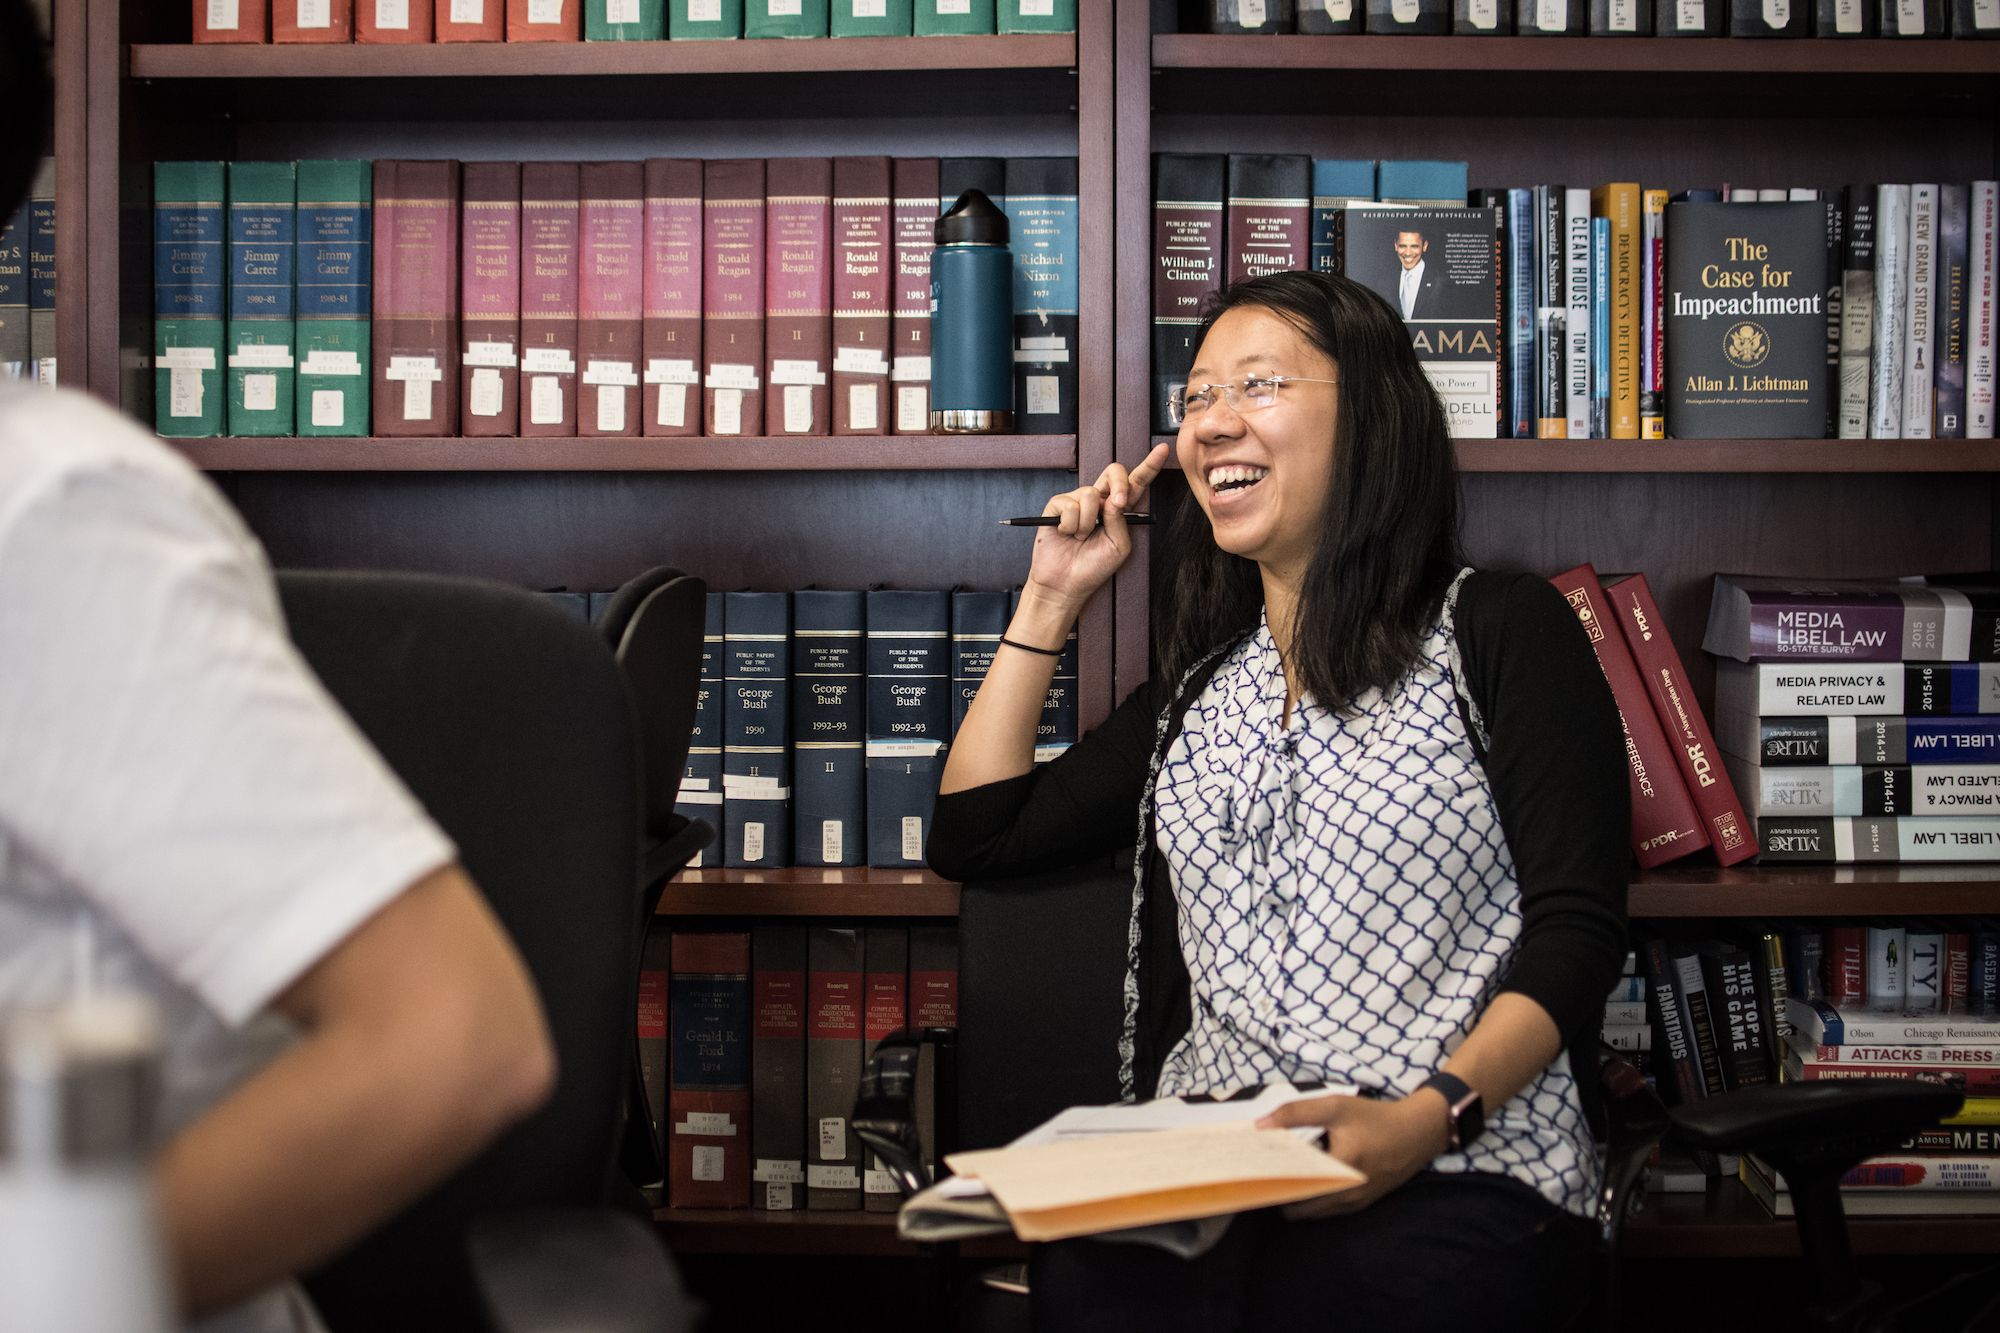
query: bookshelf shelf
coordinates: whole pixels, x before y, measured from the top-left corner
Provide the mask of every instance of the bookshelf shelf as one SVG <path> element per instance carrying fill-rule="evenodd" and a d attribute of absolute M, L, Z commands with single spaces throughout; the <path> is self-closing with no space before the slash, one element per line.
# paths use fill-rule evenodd
<path fill-rule="evenodd" d="M 1484 473 L 1710 473 L 1967 473 L 2000 472 L 2000 445 L 1984 440 L 1829 440 L 1825 439 L 1663 440 L 1506 440 L 1461 440 L 1456 448 L 1461 471 Z M 1174 443 L 1175 435 L 1154 435 L 1151 443 Z"/>
<path fill-rule="evenodd" d="M 662 1208 L 654 1212 L 655 1223 L 668 1247 L 679 1253 L 910 1256 L 920 1253 L 917 1244 L 897 1239 L 894 1214 L 858 1212 L 780 1212 Z M 1028 1246 L 1010 1237 L 988 1237 L 959 1242 L 960 1254 L 976 1258 L 1025 1259 Z"/>
<path fill-rule="evenodd" d="M 1075 435 L 954 437 L 930 436 L 825 437 L 798 439 L 755 437 L 609 438 L 219 438 L 167 440 L 194 464 L 207 471 L 346 472 L 801 471 L 852 470 L 1077 468 Z"/>
<path fill-rule="evenodd" d="M 1917 865 L 1741 865 L 1725 869 L 1702 865 L 1668 866 L 1635 874 L 1628 901 L 1628 914 L 1635 918 L 1770 916 L 1814 916 L 1891 913 L 1985 913 L 2000 909 L 2000 864 L 1969 863 Z"/>
<path fill-rule="evenodd" d="M 1626 1224 L 1621 1253 L 1636 1258 L 1756 1257 L 1799 1256 L 1797 1231 L 1791 1219 L 1774 1219 L 1738 1180 L 1725 1180 L 1714 1183 L 1706 1194 L 1653 1194 L 1647 1198 L 1639 1215 Z M 2000 1216 L 1942 1216 L 1934 1217 L 1860 1217 L 1847 1220 L 1853 1247 L 1857 1255 L 1975 1254 L 2000 1252 Z"/>
<path fill-rule="evenodd" d="M 1239 36 L 1200 34 L 1162 34 L 1152 37 L 1152 62 L 1158 68 L 1288 70 L 1411 70 L 1644 73 L 1779 73 L 1884 75 L 2000 74 L 2000 46 L 1974 42 L 1873 40 L 1859 41 L 1651 38 L 1386 36 Z"/>
<path fill-rule="evenodd" d="M 682 871 L 664 890 L 658 912 L 665 915 L 815 916 L 956 916 L 959 909 L 959 885 L 927 870 L 796 867 L 770 870 L 708 869 Z"/>

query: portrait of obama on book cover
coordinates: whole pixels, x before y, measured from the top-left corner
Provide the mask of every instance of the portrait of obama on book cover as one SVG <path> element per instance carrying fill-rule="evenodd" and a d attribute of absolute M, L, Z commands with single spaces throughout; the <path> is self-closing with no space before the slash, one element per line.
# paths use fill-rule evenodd
<path fill-rule="evenodd" d="M 1497 317 L 1496 236 L 1492 211 L 1483 209 L 1438 209 L 1392 210 L 1350 209 L 1345 216 L 1344 275 L 1382 295 L 1406 322 L 1483 320 Z"/>

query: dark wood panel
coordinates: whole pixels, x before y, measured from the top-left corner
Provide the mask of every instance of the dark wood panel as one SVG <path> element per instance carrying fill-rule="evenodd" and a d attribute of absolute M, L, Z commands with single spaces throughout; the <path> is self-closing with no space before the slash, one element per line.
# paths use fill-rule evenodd
<path fill-rule="evenodd" d="M 1791 1219 L 1774 1219 L 1738 1180 L 1724 1180 L 1713 1183 L 1706 1194 L 1650 1194 L 1638 1215 L 1625 1225 L 1621 1253 L 1633 1258 L 1798 1256 L 1797 1230 Z M 1850 1218 L 1847 1224 L 1855 1252 L 1860 1255 L 1976 1254 L 2000 1252 L 2000 1216 Z"/>
<path fill-rule="evenodd" d="M 88 260 L 88 178 L 89 174 L 87 97 L 89 52 L 86 0 L 54 0 L 51 9 L 54 92 L 52 150 L 56 163 L 54 199 L 58 223 L 55 246 L 56 287 L 57 380 L 62 386 L 87 390 L 91 376 L 88 339 L 91 275 Z"/>
<path fill-rule="evenodd" d="M 416 471 L 741 471 L 1073 468 L 1077 444 L 1074 436 L 884 436 L 798 439 L 777 437 L 636 438 L 244 438 L 178 439 L 167 441 L 196 465 L 210 471 Z"/>
<path fill-rule="evenodd" d="M 1565 473 L 1785 473 L 2000 472 L 2000 447 L 1983 440 L 1567 440 L 1509 440 L 1462 440 L 1457 443 L 1458 467 L 1465 472 Z M 1157 434 L 1150 442 L 1173 444 L 1177 437 Z M 1169 468 L 1179 468 L 1178 458 L 1170 458 Z"/>
<path fill-rule="evenodd" d="M 1190 68 L 1204 73 L 1228 67 L 1264 73 L 1282 70 L 1417 70 L 1602 71 L 1631 76 L 1680 72 L 1852 74 L 2000 74 L 2000 46 L 1971 42 L 1768 40 L 1621 39 L 1524 37 L 1284 36 L 1279 38 L 1182 33 L 1153 36 L 1153 63 L 1159 68 Z"/>
<path fill-rule="evenodd" d="M 1118 329 L 1116 404 L 1118 462 L 1135 467 L 1150 448 L 1150 331 L 1153 267 L 1151 194 L 1150 117 L 1127 113 L 1118 127 L 1117 168 L 1119 195 L 1116 310 Z M 1148 543 L 1143 542 L 1113 580 L 1116 609 L 1116 645 L 1115 696 L 1121 700 L 1148 677 Z M 1121 106 L 1132 108 L 1150 105 L 1151 89 L 1149 0 L 1118 0 L 1117 88 Z"/>
<path fill-rule="evenodd" d="M 955 917 L 959 909 L 959 885 L 927 870 L 855 868 L 794 867 L 774 870 L 710 869 L 682 871 L 664 890 L 658 912 L 663 915 L 750 916 L 922 916 Z"/>
<path fill-rule="evenodd" d="M 1809 865 L 1740 866 L 1723 869 L 1711 865 L 1683 864 L 1636 872 L 1629 894 L 1628 911 L 1635 918 L 1758 916 L 1826 916 L 1891 912 L 1899 914 L 1918 913 L 1981 914 L 2000 910 L 2000 864 L 1934 864 L 1849 866 Z"/>
<path fill-rule="evenodd" d="M 1115 340 L 1115 205 L 1117 198 L 1115 89 L 1111 71 L 1114 57 L 1114 8 L 1107 0 L 1078 6 L 1077 56 L 1080 67 L 1093 73 L 1078 83 L 1079 237 L 1078 274 L 1080 298 L 1078 344 L 1079 469 L 1084 478 L 1094 479 L 1116 454 L 1114 384 L 1118 367 Z M 1079 635 L 1080 658 L 1076 700 L 1079 735 L 1108 717 L 1115 703 L 1113 677 L 1115 596 L 1109 594 L 1093 599 L 1080 621 Z"/>

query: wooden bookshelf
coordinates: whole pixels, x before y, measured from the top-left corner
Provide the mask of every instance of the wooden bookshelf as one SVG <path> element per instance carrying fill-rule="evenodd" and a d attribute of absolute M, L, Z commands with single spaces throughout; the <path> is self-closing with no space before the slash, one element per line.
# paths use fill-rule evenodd
<path fill-rule="evenodd" d="M 730 1210 L 661 1208 L 654 1211 L 655 1223 L 668 1247 L 678 1253 L 783 1254 L 913 1256 L 920 1252 L 917 1244 L 897 1238 L 894 1215 L 885 1213 Z M 1027 1245 L 1008 1236 L 974 1238 L 958 1243 L 959 1251 L 965 1257 L 1020 1261 L 1028 1256 Z"/>
<path fill-rule="evenodd" d="M 2000 473 L 2000 442 L 1980 440 L 1543 440 L 1460 440 L 1456 446 L 1460 471 L 1476 473 Z M 1177 436 L 1155 434 L 1150 443 L 1174 445 Z M 1170 457 L 1168 467 L 1179 470 L 1179 459 Z"/>
<path fill-rule="evenodd" d="M 1628 913 L 1635 918 L 1771 916 L 1839 916 L 1855 914 L 1978 914 L 2000 909 L 2000 863 L 1891 865 L 1741 865 L 1728 868 L 1678 863 L 1635 873 L 1628 898 Z"/>
<path fill-rule="evenodd" d="M 658 910 L 663 915 L 821 916 L 956 916 L 959 909 L 959 885 L 928 870 L 793 867 L 782 869 L 701 869 L 681 871 L 665 888 Z"/>
<path fill-rule="evenodd" d="M 666 438 L 238 438 L 172 439 L 167 441 L 198 467 L 211 471 L 306 472 L 487 472 L 880 471 L 906 469 L 1075 469 L 1077 452 L 1076 436 L 1056 436 L 702 437 Z"/>
<path fill-rule="evenodd" d="M 1419 36 L 1248 36 L 1181 33 L 1152 35 L 1152 64 L 1158 69 L 1357 70 L 1424 71 L 1429 70 L 1644 74 L 1663 73 L 1929 75 L 1988 75 L 2000 73 L 2000 46 L 1972 41 L 1866 40 L 1862 41 L 1648 38 Z"/>
<path fill-rule="evenodd" d="M 1801 1253 L 1793 1220 L 1774 1218 L 1740 1181 L 1732 1179 L 1713 1182 L 1705 1194 L 1648 1194 L 1639 1215 L 1628 1221 L 1623 1233 L 1622 1253 L 1635 1258 L 1762 1257 L 1795 1257 Z M 1848 1229 L 1856 1255 L 2000 1254 L 2000 1215 L 1989 1216 L 1859 1217 L 1848 1219 Z"/>

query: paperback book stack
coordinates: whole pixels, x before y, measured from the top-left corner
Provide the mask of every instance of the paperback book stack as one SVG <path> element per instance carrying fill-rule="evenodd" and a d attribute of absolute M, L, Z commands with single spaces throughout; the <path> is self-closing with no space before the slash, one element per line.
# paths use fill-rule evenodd
<path fill-rule="evenodd" d="M 1717 656 L 1716 715 L 1723 760 L 1757 825 L 1758 847 L 1765 861 L 1825 862 L 1984 861 L 2000 858 L 2000 589 L 1982 583 L 1817 581 L 1718 576 L 1704 648 Z"/>

